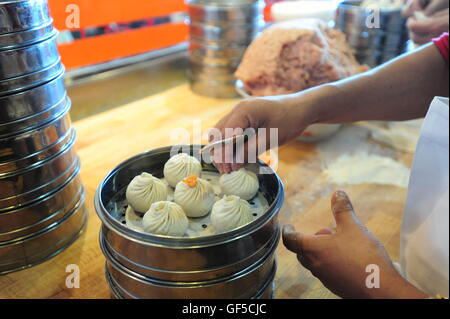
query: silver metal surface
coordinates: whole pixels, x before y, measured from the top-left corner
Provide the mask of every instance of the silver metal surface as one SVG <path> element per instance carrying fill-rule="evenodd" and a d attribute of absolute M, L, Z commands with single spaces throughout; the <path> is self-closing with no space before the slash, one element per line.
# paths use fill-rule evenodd
<path fill-rule="evenodd" d="M 78 238 L 85 228 L 87 221 L 87 212 L 84 206 L 84 196 L 75 207 L 56 222 L 37 232 L 26 237 L 10 241 L 0 242 L 0 274 L 3 274 L 24 269 L 45 261 L 64 250 Z"/>
<path fill-rule="evenodd" d="M 237 44 L 247 44 L 251 42 L 256 36 L 259 32 L 262 26 L 261 22 L 258 21 L 253 24 L 251 24 L 240 26 L 226 26 L 224 27 L 205 24 L 193 23 L 189 25 L 190 32 L 190 36 L 195 39 L 204 39 L 218 41 L 228 43 L 226 42 L 231 42 Z"/>
<path fill-rule="evenodd" d="M 3 80 L 21 76 L 39 71 L 52 65 L 60 59 L 57 47 L 56 38 L 56 33 L 51 37 L 38 43 L 37 43 L 23 47 L 8 49 L 10 50 L 0 50 L 0 80 Z"/>
<path fill-rule="evenodd" d="M 199 282 L 204 283 L 195 289 L 198 296 L 208 296 L 201 288 L 216 280 L 218 286 L 224 285 L 224 278 L 234 278 L 246 269 L 250 272 L 249 268 L 260 260 L 272 258 L 279 239 L 279 226 L 277 220 L 277 214 L 281 207 L 284 197 L 283 187 L 279 178 L 262 161 L 247 167 L 257 173 L 260 168 L 274 174 L 259 174 L 260 190 L 270 205 L 268 211 L 250 224 L 226 233 L 196 238 L 161 236 L 136 232 L 119 222 L 121 213 L 118 207 L 124 200 L 126 187 L 133 177 L 144 171 L 150 172 L 156 176 L 161 177 L 164 164 L 169 158 L 171 147 L 165 147 L 140 154 L 122 163 L 109 174 L 98 187 L 94 202 L 96 210 L 103 224 L 100 239 L 101 245 L 109 265 L 109 271 L 116 282 L 132 295 L 136 295 L 142 298 L 157 296 L 187 297 L 185 288 Z M 176 289 L 167 289 L 166 284 L 176 282 L 185 283 L 180 292 Z M 201 145 L 183 147 L 183 151 L 200 152 Z M 203 171 L 216 171 L 212 165 L 203 163 Z M 216 292 L 217 297 L 229 298 L 230 291 L 225 290 L 222 295 Z M 252 295 L 235 294 L 234 297 L 251 297 Z M 139 287 L 135 292 L 124 285 Z M 159 281 L 162 287 L 152 289 Z M 135 285 L 131 282 L 138 278 L 139 283 Z M 259 282 L 255 287 L 261 287 Z"/>
<path fill-rule="evenodd" d="M 355 56 L 360 63 L 368 64 L 370 66 L 376 66 L 385 61 L 401 54 L 404 50 L 408 39 L 406 25 L 406 21 L 401 15 L 401 9 L 387 9 L 381 8 L 375 13 L 379 14 L 379 27 L 375 28 L 371 28 L 367 26 L 367 21 L 372 21 L 371 18 L 374 13 L 374 10 L 361 7 L 362 0 L 348 0 L 339 4 L 336 12 L 335 27 L 346 34 L 348 42 L 355 52 Z M 387 50 L 389 53 L 385 55 L 383 52 Z"/>
<path fill-rule="evenodd" d="M 159 280 L 168 281 L 176 281 L 193 282 L 211 280 L 231 275 L 254 264 L 259 260 L 265 258 L 269 255 L 273 254 L 279 242 L 280 233 L 279 231 L 271 238 L 269 238 L 268 242 L 260 248 L 254 253 L 234 263 L 232 263 L 211 269 L 206 269 L 191 271 L 186 270 L 182 271 L 171 271 L 149 267 L 132 260 L 128 256 L 118 252 L 112 247 L 106 239 L 105 232 L 108 232 L 103 227 L 100 231 L 100 246 L 105 255 L 109 256 L 126 268 L 141 275 Z"/>
<path fill-rule="evenodd" d="M 53 191 L 62 185 L 68 180 L 74 177 L 79 172 L 80 166 L 80 162 L 77 157 L 70 166 L 58 176 L 52 180 L 35 188 L 23 193 L 18 193 L 12 196 L 8 197 L 0 197 L 0 212 L 6 211 L 23 207 L 30 204 L 38 201 L 46 197 L 49 193 Z"/>
<path fill-rule="evenodd" d="M 43 40 L 50 37 L 55 31 L 53 25 L 53 21 L 51 21 L 46 24 L 30 29 L 24 31 L 2 34 L 0 34 L 0 50 L 5 50 L 13 48 L 19 46 L 26 46 Z"/>
<path fill-rule="evenodd" d="M 70 144 L 66 144 L 59 152 L 44 160 L 35 163 L 29 167 L 6 173 L 0 173 L 0 198 L 6 198 L 29 192 L 41 186 L 51 182 L 58 177 L 76 162 L 76 154 L 73 147 L 74 141 Z"/>
<path fill-rule="evenodd" d="M 55 189 L 40 200 L 23 207 L 0 211 L 0 242 L 21 237 L 24 231 L 29 232 L 28 230 L 33 227 L 51 223 L 56 217 L 63 215 L 73 202 L 80 198 L 83 189 L 79 175 L 79 173 L 66 181 L 59 187 Z"/>
<path fill-rule="evenodd" d="M 274 299 L 274 294 L 275 287 L 274 280 L 275 276 L 277 267 L 277 263 L 275 262 L 273 267 L 272 272 L 267 281 L 256 294 L 249 299 Z M 125 291 L 121 290 L 111 277 L 106 267 L 105 268 L 105 274 L 106 280 L 111 291 L 111 299 L 136 299 L 136 297 L 130 295 Z"/>
<path fill-rule="evenodd" d="M 168 298 L 181 299 L 249 299 L 256 295 L 266 284 L 272 276 L 275 265 L 275 254 L 270 254 L 264 259 L 259 260 L 257 263 L 230 276 L 214 279 L 216 280 L 190 282 L 170 281 L 162 281 L 140 275 L 129 270 L 119 264 L 112 259 L 107 259 L 106 267 L 111 279 L 115 286 L 132 298 L 147 299 L 164 299 Z"/>
<path fill-rule="evenodd" d="M 222 25 L 234 25 L 251 24 L 257 19 L 262 19 L 262 15 L 261 12 L 264 4 L 260 1 L 246 1 L 224 2 L 218 3 L 213 1 L 207 2 L 203 1 L 191 0 L 187 2 L 188 4 L 188 11 L 191 21 L 194 22 Z"/>
<path fill-rule="evenodd" d="M 191 90 L 196 93 L 202 95 L 215 98 L 235 98 L 239 96 L 235 88 L 235 81 L 229 82 L 220 82 L 212 80 L 202 80 L 191 78 L 189 78 L 190 86 Z"/>
<path fill-rule="evenodd" d="M 66 92 L 64 84 L 64 74 L 62 73 L 56 77 L 56 78 L 45 84 L 28 90 L 13 94 L 4 96 L 0 96 L 0 125 L 35 115 L 39 113 L 47 111 L 59 103 L 65 103 L 66 96 Z"/>
<path fill-rule="evenodd" d="M 189 79 L 193 80 L 206 81 L 210 81 L 210 80 L 223 83 L 234 83 L 236 80 L 234 73 L 237 67 L 238 66 L 210 66 L 205 64 L 201 64 L 195 63 L 191 61 L 191 66 L 187 73 Z"/>
<path fill-rule="evenodd" d="M 8 136 L 21 134 L 22 132 L 30 130 L 46 124 L 66 113 L 70 110 L 71 106 L 71 101 L 67 96 L 59 103 L 58 103 L 46 110 L 17 120 L 2 124 L 0 122 L 0 139 Z"/>
<path fill-rule="evenodd" d="M 29 74 L 5 80 L 0 80 L 0 96 L 5 95 L 13 94 L 17 92 L 24 91 L 33 87 L 39 86 L 50 81 L 60 74 L 64 72 L 64 67 L 59 60 L 51 65 Z"/>
<path fill-rule="evenodd" d="M 232 66 L 237 67 L 239 64 L 247 48 L 247 45 L 237 46 L 224 46 L 212 45 L 204 44 L 200 42 L 195 42 L 195 40 L 191 40 L 189 47 L 189 60 L 194 63 L 210 65 L 221 66 Z"/>
<path fill-rule="evenodd" d="M 51 19 L 47 2 L 47 0 L 8 0 L 0 2 L 0 34 L 15 32 L 30 29 L 48 23 Z"/>
<path fill-rule="evenodd" d="M 27 130 L 21 133 L 0 138 L 0 162 L 4 163 L 21 159 L 34 154 L 55 144 L 71 130 L 71 122 L 69 113 L 67 111 L 61 114 L 50 122 L 36 128 L 29 130 Z"/>
<path fill-rule="evenodd" d="M 67 131 L 67 133 L 62 136 L 54 143 L 34 153 L 31 153 L 28 155 L 19 159 L 15 160 L 0 162 L 0 174 L 10 173 L 12 172 L 30 167 L 41 161 L 51 157 L 55 154 L 61 151 L 66 145 L 74 142 L 76 135 L 76 130 L 72 128 Z"/>

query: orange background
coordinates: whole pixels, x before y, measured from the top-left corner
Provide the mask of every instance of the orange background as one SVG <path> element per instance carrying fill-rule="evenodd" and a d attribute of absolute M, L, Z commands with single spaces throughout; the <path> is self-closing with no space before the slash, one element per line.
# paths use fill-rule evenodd
<path fill-rule="evenodd" d="M 187 40 L 188 28 L 183 22 L 166 24 L 125 31 L 118 33 L 109 34 L 76 40 L 70 43 L 63 43 L 59 47 L 63 62 L 67 69 L 71 69 L 108 61 L 174 45 Z M 114 22 L 121 23 L 156 17 L 166 16 L 172 13 L 186 11 L 184 0 L 49 0 L 50 9 L 55 22 L 55 26 L 59 31 L 67 30 L 66 21 L 72 12 L 66 12 L 67 6 L 75 4 L 79 7 L 80 17 L 80 30 L 87 27 L 104 26 Z"/>

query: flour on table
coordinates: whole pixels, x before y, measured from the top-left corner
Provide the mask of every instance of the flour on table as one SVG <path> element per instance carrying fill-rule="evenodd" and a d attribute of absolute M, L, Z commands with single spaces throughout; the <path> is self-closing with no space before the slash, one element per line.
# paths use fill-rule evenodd
<path fill-rule="evenodd" d="M 377 125 L 374 121 L 374 123 L 367 124 L 371 131 L 370 137 L 377 142 L 389 147 L 405 152 L 414 153 L 416 148 L 420 133 L 420 129 L 424 119 L 415 120 L 402 122 L 385 122 L 384 125 Z"/>
<path fill-rule="evenodd" d="M 393 185 L 404 188 L 408 186 L 410 171 L 407 167 L 389 157 L 376 155 L 365 152 L 350 154 L 344 154 L 337 158 L 334 162 L 330 163 L 325 167 L 324 172 L 332 183 L 346 185 L 352 185 L 368 183 L 373 184 Z"/>

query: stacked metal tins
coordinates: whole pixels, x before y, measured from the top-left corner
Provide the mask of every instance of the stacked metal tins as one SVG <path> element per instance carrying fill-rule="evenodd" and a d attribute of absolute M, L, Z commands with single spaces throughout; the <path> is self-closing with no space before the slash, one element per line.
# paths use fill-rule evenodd
<path fill-rule="evenodd" d="M 56 35 L 48 9 L 47 0 L 15 0 L 0 2 L 0 274 L 22 269 L 43 261 L 56 254 L 73 242 L 81 232 L 86 222 L 86 216 L 84 208 L 84 191 L 79 176 L 80 162 L 74 151 L 75 131 L 72 127 L 69 114 L 70 101 L 66 94 L 63 77 L 64 68 L 60 61 L 56 43 Z"/>
<path fill-rule="evenodd" d="M 387 8 L 382 7 L 376 8 L 369 7 L 367 8 L 361 6 L 362 1 L 354 0 L 341 2 L 337 8 L 336 19 L 336 27 L 344 32 L 350 45 L 354 48 L 356 57 L 359 62 L 373 67 L 385 62 L 399 55 L 405 51 L 408 39 L 408 35 L 406 25 L 406 21 L 401 15 L 401 8 L 397 7 Z"/>
<path fill-rule="evenodd" d="M 234 73 L 247 47 L 255 37 L 264 24 L 262 12 L 263 2 L 255 0 L 188 0 L 188 6 L 190 21 L 190 33 L 189 54 L 190 66 L 188 74 L 192 90 L 197 93 L 208 96 L 222 98 L 236 97 Z"/>
<path fill-rule="evenodd" d="M 249 224 L 226 233 L 201 237 L 183 238 L 155 235 L 135 231 L 125 224 L 126 199 L 125 192 L 130 181 L 143 171 L 150 172 L 158 177 L 162 177 L 164 165 L 170 157 L 172 148 L 169 146 L 137 155 L 116 167 L 103 181 L 98 188 L 95 198 L 95 209 L 101 220 L 100 245 L 106 259 L 106 276 L 113 296 L 117 298 L 182 298 L 186 299 L 209 298 L 271 298 L 273 290 L 273 281 L 276 271 L 275 250 L 279 241 L 280 231 L 277 216 L 284 199 L 283 185 L 277 175 L 264 163 L 250 164 L 247 168 L 258 172 L 260 168 L 265 169 L 267 174 L 259 174 L 260 189 L 270 206 L 260 217 Z M 192 155 L 199 152 L 201 145 L 183 146 L 184 150 Z M 203 163 L 203 171 L 216 171 L 212 165 Z"/>

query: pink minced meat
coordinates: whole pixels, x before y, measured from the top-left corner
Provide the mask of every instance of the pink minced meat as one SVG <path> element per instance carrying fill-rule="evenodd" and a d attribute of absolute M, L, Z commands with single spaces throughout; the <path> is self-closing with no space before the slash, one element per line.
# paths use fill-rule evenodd
<path fill-rule="evenodd" d="M 342 79 L 352 75 L 366 71 L 369 67 L 360 65 L 354 57 L 351 49 L 346 42 L 345 36 L 342 32 L 330 28 L 318 19 L 302 19 L 277 23 L 266 30 L 257 38 L 251 44 L 246 51 L 242 61 L 236 72 L 236 77 L 244 83 L 245 89 L 248 93 L 254 96 L 263 96 L 293 93 L 322 84 Z"/>

